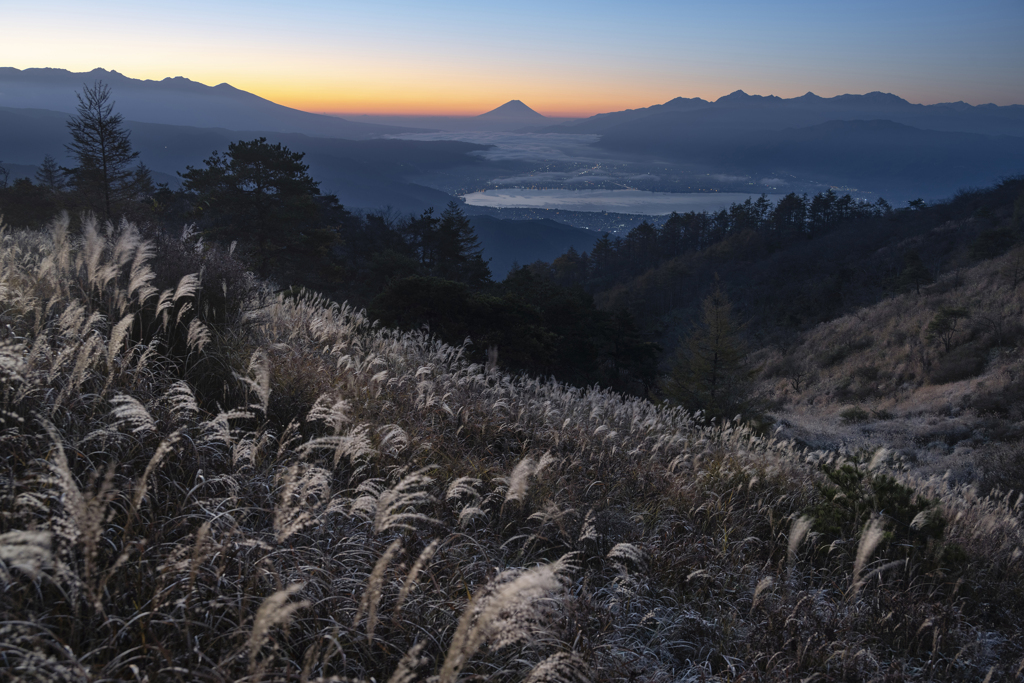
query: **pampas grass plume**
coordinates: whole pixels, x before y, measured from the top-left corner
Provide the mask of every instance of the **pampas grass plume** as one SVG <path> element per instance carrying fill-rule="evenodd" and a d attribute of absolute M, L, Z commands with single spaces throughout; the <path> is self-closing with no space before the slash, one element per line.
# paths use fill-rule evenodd
<path fill-rule="evenodd" d="M 863 570 L 874 551 L 884 538 L 885 532 L 884 525 L 881 519 L 875 518 L 869 522 L 864 531 L 859 544 L 853 571 L 853 581 L 852 588 L 854 595 L 858 592 L 862 584 L 861 577 Z"/>
<path fill-rule="evenodd" d="M 289 603 L 291 596 L 303 589 L 304 584 L 294 583 L 266 598 L 258 609 L 247 645 L 250 659 L 250 672 L 255 670 L 257 655 L 267 641 L 270 629 L 276 625 L 287 624 L 295 612 L 310 605 L 307 601 Z"/>

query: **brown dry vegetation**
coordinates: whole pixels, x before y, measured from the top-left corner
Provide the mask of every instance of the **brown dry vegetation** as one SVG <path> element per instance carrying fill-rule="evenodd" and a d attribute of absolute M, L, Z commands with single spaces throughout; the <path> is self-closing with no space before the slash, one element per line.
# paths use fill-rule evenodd
<path fill-rule="evenodd" d="M 997 484 L 1003 489 L 1024 489 L 1024 286 L 1024 247 L 1018 247 L 1000 257 L 946 274 L 933 284 L 888 299 L 812 329 L 784 352 L 776 347 L 760 352 L 759 359 L 765 369 L 763 389 L 773 399 L 776 418 L 785 425 L 784 433 L 814 448 L 856 450 L 889 447 L 898 464 L 922 476 L 940 475 L 955 483 L 977 484 L 985 493 Z M 928 331 L 941 310 L 963 310 L 970 316 L 960 320 L 944 341 Z"/>
<path fill-rule="evenodd" d="M 86 226 L 74 236 L 64 218 L 46 235 L 4 232 L 0 261 L 0 661 L 11 680 L 231 681 L 529 681 L 1013 680 L 1024 668 L 1021 498 L 998 493 L 985 497 L 943 481 L 896 481 L 863 462 L 803 450 L 737 425 L 706 426 L 687 413 L 610 393 L 501 374 L 464 360 L 464 349 L 375 326 L 360 313 L 313 296 L 273 297 L 260 290 L 225 254 L 184 243 L 148 243 L 130 226 Z"/>

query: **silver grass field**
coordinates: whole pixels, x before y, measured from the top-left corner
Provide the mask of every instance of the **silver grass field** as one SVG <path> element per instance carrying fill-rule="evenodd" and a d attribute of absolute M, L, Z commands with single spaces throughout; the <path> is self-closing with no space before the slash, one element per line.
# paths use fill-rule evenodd
<path fill-rule="evenodd" d="M 736 423 L 708 425 L 698 415 L 597 389 L 581 390 L 543 379 L 511 376 L 464 359 L 465 349 L 379 327 L 358 311 L 311 294 L 273 295 L 232 259 L 187 233 L 179 240 L 144 236 L 132 225 L 73 224 L 64 215 L 45 233 L 0 232 L 0 677 L 20 681 L 567 681 L 784 681 L 1018 680 L 1024 670 L 1024 493 L 996 490 L 987 496 L 938 478 L 919 481 L 856 457 L 808 451 Z M 826 471 L 875 484 L 875 498 L 857 499 L 829 484 Z M 919 512 L 905 521 L 886 500 Z"/>

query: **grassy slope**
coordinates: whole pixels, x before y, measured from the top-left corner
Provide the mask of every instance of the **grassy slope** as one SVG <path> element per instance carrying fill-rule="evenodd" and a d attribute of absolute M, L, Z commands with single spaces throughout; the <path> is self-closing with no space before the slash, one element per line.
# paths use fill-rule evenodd
<path fill-rule="evenodd" d="M 214 273 L 231 273 L 224 256 L 180 244 L 148 244 L 129 227 L 104 232 L 88 225 L 77 239 L 58 222 L 51 235 L 5 233 L 0 258 L 0 419 L 0 654 L 12 677 L 30 680 L 413 680 L 417 677 L 554 680 L 818 680 L 1009 679 L 1020 672 L 1024 534 L 1016 498 L 979 499 L 937 482 L 919 485 L 935 503 L 922 502 L 861 464 L 843 463 L 734 426 L 706 427 L 682 412 L 603 392 L 508 376 L 463 361 L 460 349 L 376 327 L 357 312 L 315 298 L 273 299 L 254 290 L 236 311 Z M 165 272 L 182 262 L 202 269 L 206 282 Z M 224 276 L 227 291 L 243 281 Z"/>
<path fill-rule="evenodd" d="M 1018 247 L 1001 257 L 946 274 L 936 283 L 891 298 L 811 329 L 784 352 L 775 346 L 757 354 L 766 374 L 764 389 L 775 400 L 777 418 L 787 425 L 786 433 L 816 448 L 895 448 L 907 467 L 925 475 L 947 473 L 957 482 L 980 483 L 985 491 L 996 484 L 1004 488 L 1024 488 L 1022 441 L 1024 413 L 1024 359 L 1021 342 L 1024 337 L 1024 247 Z M 940 339 L 929 339 L 928 327 L 941 308 L 965 309 L 971 316 L 959 323 L 947 349 Z"/>

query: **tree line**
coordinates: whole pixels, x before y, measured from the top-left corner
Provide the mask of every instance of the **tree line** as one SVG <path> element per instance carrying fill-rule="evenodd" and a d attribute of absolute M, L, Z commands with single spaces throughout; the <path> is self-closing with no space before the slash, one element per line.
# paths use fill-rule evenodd
<path fill-rule="evenodd" d="M 759 251 L 766 253 L 779 250 L 796 241 L 819 237 L 854 219 L 884 217 L 894 212 L 892 206 L 882 198 L 873 203 L 855 200 L 848 194 L 840 196 L 831 188 L 810 198 L 805 194 L 788 193 L 775 204 L 763 194 L 757 200 L 749 199 L 716 212 L 673 212 L 660 227 L 644 221 L 622 236 L 603 235 L 587 254 L 570 250 L 552 263 L 554 275 L 560 283 L 578 284 L 594 291 L 607 289 L 613 285 L 639 276 L 681 255 L 708 250 L 729 239 L 747 239 Z"/>

